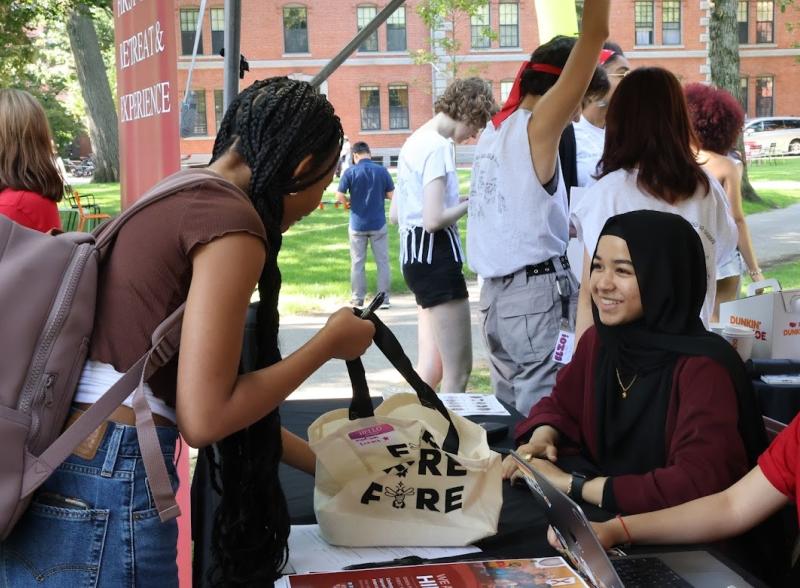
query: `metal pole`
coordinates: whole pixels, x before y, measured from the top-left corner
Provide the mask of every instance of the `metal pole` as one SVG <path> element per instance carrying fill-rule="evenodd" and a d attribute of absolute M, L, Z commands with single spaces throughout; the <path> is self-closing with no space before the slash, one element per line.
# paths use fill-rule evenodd
<path fill-rule="evenodd" d="M 394 13 L 397 8 L 404 4 L 405 0 L 392 0 L 382 11 L 378 13 L 374 19 L 369 23 L 327 64 L 323 68 L 310 82 L 312 86 L 319 87 L 362 43 L 365 39 L 369 36 Z"/>
<path fill-rule="evenodd" d="M 241 23 L 241 0 L 225 0 L 224 7 L 225 20 L 224 41 L 224 79 L 223 102 L 223 113 L 227 108 L 239 92 L 239 78 Z"/>

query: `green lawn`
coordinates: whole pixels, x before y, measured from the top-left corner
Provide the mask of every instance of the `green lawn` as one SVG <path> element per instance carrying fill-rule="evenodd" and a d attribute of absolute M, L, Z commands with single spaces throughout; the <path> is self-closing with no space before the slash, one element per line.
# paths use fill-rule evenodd
<path fill-rule="evenodd" d="M 317 210 L 290 230 L 285 236 L 279 260 L 283 276 L 283 286 L 281 298 L 281 310 L 285 313 L 316 312 L 326 311 L 347 302 L 350 298 L 349 271 L 348 212 L 329 205 L 322 210 Z M 800 158 L 779 160 L 774 164 L 765 164 L 749 167 L 752 181 L 800 180 Z M 744 204 L 746 214 L 768 209 L 785 207 L 800 202 L 800 190 L 777 187 L 759 191 L 767 205 Z M 119 184 L 86 184 L 75 186 L 81 194 L 93 194 L 102 211 L 113 215 L 119 212 Z M 390 259 L 392 275 L 392 291 L 396 293 L 408 292 L 401 273 L 398 258 L 399 238 L 396 227 L 390 225 Z M 784 288 L 800 288 L 800 262 L 776 266 L 765 271 L 766 277 L 777 277 Z M 461 194 L 468 194 L 471 169 L 458 169 Z M 368 287 L 370 292 L 375 292 L 376 270 L 370 254 L 367 264 Z M 337 184 L 333 181 L 323 196 L 323 202 L 333 202 Z M 459 224 L 462 241 L 466 241 L 465 218 Z M 465 267 L 467 278 L 474 278 L 473 274 Z"/>
<path fill-rule="evenodd" d="M 778 159 L 773 163 L 762 163 L 748 166 L 748 173 L 750 181 L 755 183 L 764 182 L 778 182 L 795 181 L 800 182 L 800 158 L 796 157 L 791 158 L 787 157 Z M 764 201 L 763 203 L 743 202 L 745 214 L 751 214 L 789 206 L 800 203 L 800 190 L 778 185 L 772 186 L 768 185 L 757 189 L 758 196 Z"/>

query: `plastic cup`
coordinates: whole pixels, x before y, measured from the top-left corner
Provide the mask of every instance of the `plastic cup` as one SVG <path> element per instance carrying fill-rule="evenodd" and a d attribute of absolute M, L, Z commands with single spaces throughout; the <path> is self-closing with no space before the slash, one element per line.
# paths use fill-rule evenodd
<path fill-rule="evenodd" d="M 709 330 L 723 337 L 723 333 L 726 326 L 729 326 L 725 323 L 709 323 Z"/>
<path fill-rule="evenodd" d="M 725 325 L 723 330 L 722 335 L 737 351 L 741 358 L 745 362 L 751 358 L 755 337 L 755 330 L 746 327 L 735 325 Z"/>

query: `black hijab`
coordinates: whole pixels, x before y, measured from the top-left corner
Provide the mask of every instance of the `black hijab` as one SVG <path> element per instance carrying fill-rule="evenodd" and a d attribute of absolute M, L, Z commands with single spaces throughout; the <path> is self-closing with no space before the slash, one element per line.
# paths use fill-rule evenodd
<path fill-rule="evenodd" d="M 601 343 L 595 376 L 598 440 L 598 466 L 605 475 L 642 473 L 666 465 L 665 424 L 676 361 L 682 356 L 706 356 L 721 364 L 730 376 L 736 391 L 738 410 L 738 425 L 751 467 L 768 444 L 752 384 L 736 351 L 721 337 L 706 330 L 699 316 L 706 294 L 706 272 L 704 250 L 699 236 L 689 223 L 679 215 L 646 210 L 639 210 L 612 217 L 606 223 L 600 235 L 615 235 L 626 241 L 637 278 L 644 315 L 641 319 L 620 326 L 607 326 L 600 321 L 597 307 L 592 303 L 593 317 Z M 622 398 L 619 379 L 626 385 L 635 377 L 635 381 L 626 398 Z"/>

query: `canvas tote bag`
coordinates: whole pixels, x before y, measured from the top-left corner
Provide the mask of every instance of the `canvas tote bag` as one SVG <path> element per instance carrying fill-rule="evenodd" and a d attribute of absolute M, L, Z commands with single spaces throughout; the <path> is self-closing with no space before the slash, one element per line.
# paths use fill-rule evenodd
<path fill-rule="evenodd" d="M 373 410 L 361 359 L 346 363 L 354 391 L 350 408 L 332 411 L 319 417 L 308 429 L 310 446 L 317 456 L 314 509 L 323 536 L 330 544 L 345 546 L 455 546 L 466 545 L 496 533 L 502 501 L 500 456 L 489 448 L 485 431 L 478 425 L 447 410 L 433 390 L 422 381 L 391 331 L 374 315 L 370 317 L 376 326 L 375 343 L 409 384 L 413 392 L 396 394 Z"/>

